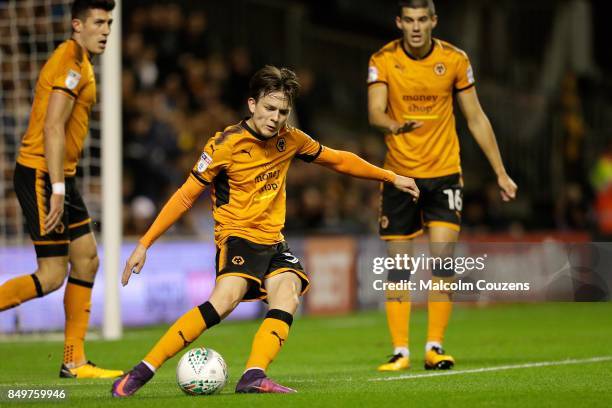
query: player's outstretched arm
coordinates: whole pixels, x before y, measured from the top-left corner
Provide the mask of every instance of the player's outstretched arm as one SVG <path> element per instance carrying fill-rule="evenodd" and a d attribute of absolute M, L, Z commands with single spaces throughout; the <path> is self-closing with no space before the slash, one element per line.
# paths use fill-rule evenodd
<path fill-rule="evenodd" d="M 388 89 L 385 83 L 370 84 L 368 90 L 368 117 L 370 125 L 374 126 L 382 132 L 397 135 L 410 132 L 422 126 L 423 122 L 412 120 L 406 121 L 401 123 L 394 120 L 387 114 L 388 94 Z"/>
<path fill-rule="evenodd" d="M 360 178 L 389 182 L 393 184 L 400 190 L 410 194 L 417 200 L 419 195 L 419 190 L 415 183 L 414 179 L 398 175 L 391 171 L 380 168 L 368 162 L 351 152 L 336 150 L 324 146 L 321 151 L 315 162 L 316 163 L 332 169 L 338 172 Z"/>
<path fill-rule="evenodd" d="M 138 244 L 127 261 L 122 276 L 122 286 L 127 285 L 132 273 L 138 274 L 144 266 L 146 259 L 146 252 L 149 247 L 189 209 L 204 190 L 204 185 L 197 181 L 193 175 L 190 175 L 186 182 L 177 190 L 164 206 L 151 226 L 145 234 L 140 240 Z"/>
<path fill-rule="evenodd" d="M 65 134 L 65 125 L 69 119 L 74 106 L 74 100 L 70 97 L 60 92 L 52 92 L 49 98 L 43 131 L 46 163 L 53 189 L 50 201 L 49 211 L 44 221 L 45 233 L 53 231 L 61 221 L 64 209 L 65 187 L 64 180 Z"/>
<path fill-rule="evenodd" d="M 517 186 L 507 173 L 504 166 L 494 132 L 490 122 L 483 110 L 481 106 L 475 89 L 457 93 L 457 99 L 460 107 L 465 117 L 471 133 L 485 154 L 496 174 L 501 196 L 504 201 L 510 201 L 516 197 Z"/>

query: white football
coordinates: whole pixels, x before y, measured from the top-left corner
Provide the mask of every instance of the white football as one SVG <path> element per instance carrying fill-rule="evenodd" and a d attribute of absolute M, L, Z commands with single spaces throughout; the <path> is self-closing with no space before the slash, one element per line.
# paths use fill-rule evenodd
<path fill-rule="evenodd" d="M 183 355 L 178 364 L 176 372 L 178 386 L 186 393 L 192 395 L 207 395 L 220 392 L 227 382 L 228 378 L 228 371 L 226 363 L 220 354 L 214 350 L 209 348 L 193 348 Z"/>

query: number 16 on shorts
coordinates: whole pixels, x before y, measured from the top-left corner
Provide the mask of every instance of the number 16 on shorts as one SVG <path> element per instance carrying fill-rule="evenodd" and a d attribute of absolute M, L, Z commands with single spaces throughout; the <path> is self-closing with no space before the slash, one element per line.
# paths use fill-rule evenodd
<path fill-rule="evenodd" d="M 462 211 L 462 193 L 461 189 L 452 189 L 444 189 L 442 192 L 447 196 L 448 200 L 448 205 L 450 210 Z"/>

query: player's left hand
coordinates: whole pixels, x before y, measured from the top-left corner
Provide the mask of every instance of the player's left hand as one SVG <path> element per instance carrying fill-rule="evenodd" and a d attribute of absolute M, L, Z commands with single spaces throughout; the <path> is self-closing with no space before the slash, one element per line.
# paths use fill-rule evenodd
<path fill-rule="evenodd" d="M 44 221 L 44 230 L 46 234 L 50 233 L 61 223 L 64 210 L 64 206 L 65 196 L 62 194 L 52 194 L 50 200 L 50 206 L 49 211 Z"/>
<path fill-rule="evenodd" d="M 498 177 L 498 184 L 501 190 L 500 193 L 503 201 L 507 202 L 515 199 L 517 190 L 518 188 L 516 184 L 508 175 L 504 173 Z"/>
<path fill-rule="evenodd" d="M 147 248 L 139 243 L 132 253 L 130 257 L 127 261 L 123 272 L 122 279 L 122 285 L 125 286 L 128 284 L 130 277 L 132 273 L 139 274 L 144 265 L 146 261 L 146 254 Z"/>
<path fill-rule="evenodd" d="M 417 201 L 419 196 L 420 192 L 418 188 L 414 179 L 413 178 L 397 175 L 393 184 L 396 188 L 404 192 L 406 192 L 412 195 L 415 202 Z"/>

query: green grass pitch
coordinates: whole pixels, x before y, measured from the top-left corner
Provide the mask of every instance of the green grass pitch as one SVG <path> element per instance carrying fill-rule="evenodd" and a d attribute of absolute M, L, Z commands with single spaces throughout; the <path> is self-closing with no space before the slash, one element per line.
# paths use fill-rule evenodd
<path fill-rule="evenodd" d="M 258 322 L 227 322 L 204 334 L 191 347 L 202 346 L 214 348 L 224 356 L 230 368 L 230 382 L 220 395 L 195 397 L 184 395 L 175 384 L 174 371 L 178 356 L 167 363 L 150 383 L 134 397 L 123 401 L 110 398 L 110 380 L 61 380 L 57 377 L 62 350 L 62 342 L 0 342 L 0 388 L 13 387 L 28 388 L 63 387 L 69 392 L 68 401 L 54 403 L 38 402 L 31 406 L 154 407 L 228 407 L 239 406 L 260 407 L 283 406 L 298 407 L 339 406 L 362 407 L 404 406 L 419 407 L 470 407 L 477 406 L 500 407 L 583 407 L 612 407 L 612 303 L 558 303 L 548 304 L 501 305 L 485 308 L 456 306 L 447 335 L 446 348 L 458 361 L 451 373 L 424 371 L 423 364 L 426 318 L 425 310 L 413 310 L 411 329 L 412 369 L 399 373 L 378 373 L 375 369 L 390 352 L 384 314 L 377 312 L 361 313 L 349 316 L 322 318 L 297 317 L 286 345 L 269 371 L 271 377 L 300 391 L 292 395 L 235 395 L 233 389 L 243 369 Z M 164 332 L 165 326 L 127 331 L 123 340 L 115 342 L 93 341 L 88 342 L 88 357 L 106 367 L 127 369 L 136 363 Z M 26 406 L 30 404 L 0 401 L 0 406 Z"/>

